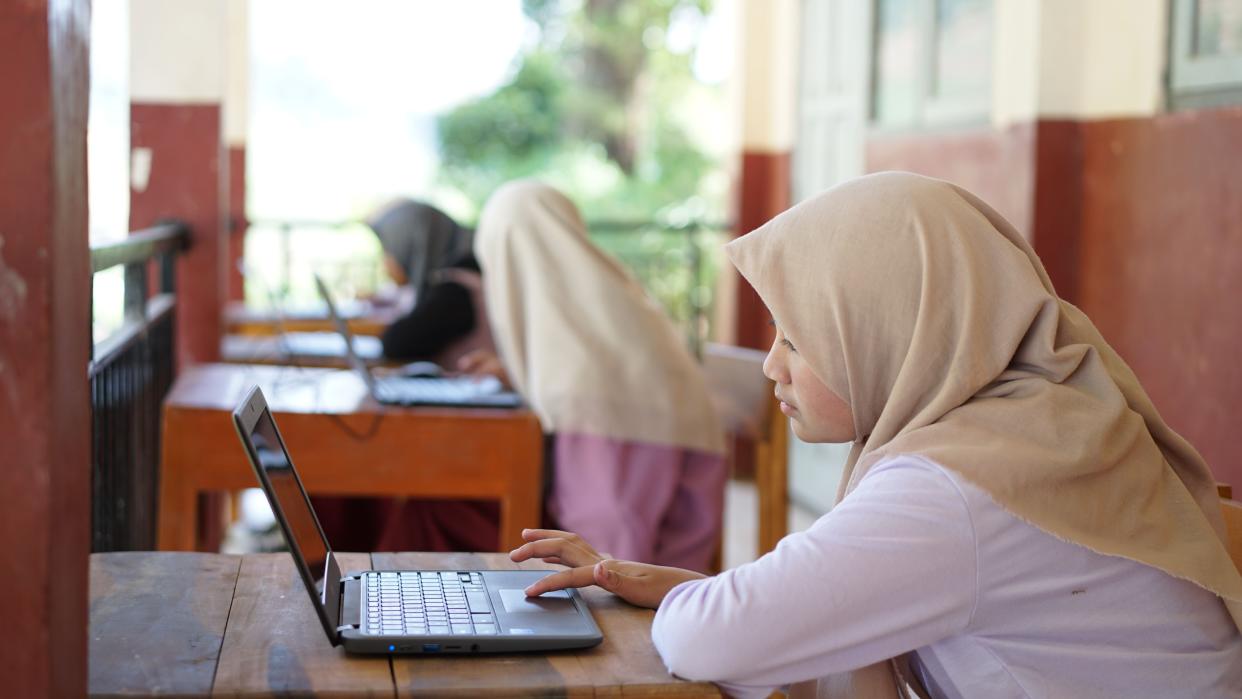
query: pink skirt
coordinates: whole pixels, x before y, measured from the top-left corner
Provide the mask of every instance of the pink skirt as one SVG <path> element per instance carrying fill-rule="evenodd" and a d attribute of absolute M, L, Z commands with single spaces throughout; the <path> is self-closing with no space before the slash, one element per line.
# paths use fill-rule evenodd
<path fill-rule="evenodd" d="M 576 532 L 601 552 L 616 558 L 707 571 L 720 542 L 726 469 L 725 456 L 668 446 L 624 441 L 584 434 L 560 434 L 555 438 L 553 478 L 542 526 Z M 388 500 L 315 497 L 314 504 L 333 550 L 350 551 L 495 551 L 499 545 L 498 506 L 495 502 L 429 500 Z"/>

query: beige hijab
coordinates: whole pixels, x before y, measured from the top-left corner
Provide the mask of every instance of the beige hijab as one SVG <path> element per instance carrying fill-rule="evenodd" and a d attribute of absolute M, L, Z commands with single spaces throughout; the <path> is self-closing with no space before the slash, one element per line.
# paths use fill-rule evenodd
<path fill-rule="evenodd" d="M 849 181 L 791 209 L 727 247 L 733 262 L 764 300 L 779 326 L 825 385 L 851 405 L 857 436 L 837 495 L 844 498 L 877 461 L 898 454 L 921 454 L 956 472 L 989 493 L 1005 510 L 1058 538 L 1155 567 L 1222 596 L 1236 623 L 1242 626 L 1242 579 L 1228 556 L 1218 496 L 1208 468 L 1196 451 L 1164 422 L 1131 371 L 1080 310 L 1058 298 L 1041 263 L 1023 237 L 993 209 L 968 192 L 946 182 L 906 173 L 881 173 Z M 889 691 L 851 696 L 892 696 Z"/>
<path fill-rule="evenodd" d="M 484 206 L 475 241 L 475 253 L 481 265 L 489 317 L 497 349 L 515 387 L 533 407 L 547 432 L 572 432 L 715 453 L 723 452 L 723 432 L 713 411 L 702 373 L 686 348 L 683 339 L 659 307 L 625 269 L 589 241 L 583 221 L 574 205 L 555 189 L 535 181 L 517 181 L 501 187 Z"/>

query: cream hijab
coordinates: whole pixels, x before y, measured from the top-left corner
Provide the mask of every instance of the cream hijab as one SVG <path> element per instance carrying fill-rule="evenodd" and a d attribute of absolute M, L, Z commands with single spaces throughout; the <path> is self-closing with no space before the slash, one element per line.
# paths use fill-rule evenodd
<path fill-rule="evenodd" d="M 717 453 L 723 452 L 723 431 L 712 409 L 702 374 L 670 320 L 627 271 L 588 240 L 585 225 L 573 204 L 555 189 L 535 181 L 517 181 L 499 188 L 484 206 L 475 240 L 475 253 L 483 270 L 484 290 L 492 330 L 501 359 L 515 387 L 534 408 L 545 431 L 583 433 L 618 439 Z"/>
<path fill-rule="evenodd" d="M 787 211 L 726 247 L 734 263 L 763 299 L 780 327 L 822 382 L 851 405 L 857 436 L 837 495 L 844 498 L 875 463 L 894 454 L 922 454 L 984 489 L 1005 510 L 1058 538 L 1149 565 L 1202 586 L 1223 598 L 1236 623 L 1242 626 L 1242 579 L 1228 556 L 1218 495 L 1208 468 L 1196 451 L 1163 421 L 1136 378 L 1081 311 L 1058 297 L 1033 249 L 1009 223 L 974 195 L 946 182 L 906 173 L 881 173 L 849 181 Z"/>

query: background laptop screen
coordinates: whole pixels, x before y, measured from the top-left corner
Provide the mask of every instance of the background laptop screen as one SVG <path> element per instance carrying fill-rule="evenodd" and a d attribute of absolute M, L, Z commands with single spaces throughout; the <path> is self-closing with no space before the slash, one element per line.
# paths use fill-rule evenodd
<path fill-rule="evenodd" d="M 297 476 L 292 467 L 289 457 L 276 433 L 270 412 L 265 408 L 257 421 L 251 436 L 251 441 L 266 480 L 270 484 L 269 495 L 278 501 L 271 504 L 283 517 L 288 529 L 287 534 L 292 540 L 288 542 L 294 549 L 295 558 L 304 560 L 320 598 L 323 599 L 323 581 L 328 554 L 328 545 Z"/>
<path fill-rule="evenodd" d="M 317 289 L 328 310 L 330 317 L 338 332 L 345 340 L 345 351 L 347 359 L 352 368 L 360 375 L 372 396 L 377 394 L 375 383 L 369 368 L 354 350 L 354 337 L 346 322 L 338 313 L 330 291 L 320 275 L 316 274 L 313 277 Z"/>

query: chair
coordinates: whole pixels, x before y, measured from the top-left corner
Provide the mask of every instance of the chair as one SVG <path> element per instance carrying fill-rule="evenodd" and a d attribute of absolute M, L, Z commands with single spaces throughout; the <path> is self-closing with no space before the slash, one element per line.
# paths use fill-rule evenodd
<path fill-rule="evenodd" d="M 787 467 L 788 438 L 786 420 L 778 408 L 771 382 L 761 372 L 766 353 L 759 350 L 707 342 L 703 350 L 703 367 L 714 405 L 729 434 L 755 441 L 756 449 L 756 488 L 758 496 L 758 555 L 772 551 L 787 532 L 788 494 Z"/>

